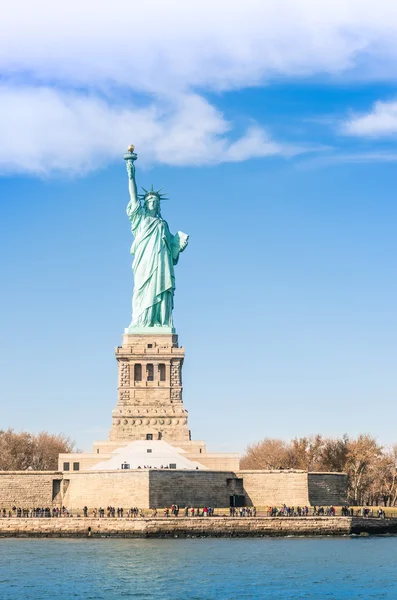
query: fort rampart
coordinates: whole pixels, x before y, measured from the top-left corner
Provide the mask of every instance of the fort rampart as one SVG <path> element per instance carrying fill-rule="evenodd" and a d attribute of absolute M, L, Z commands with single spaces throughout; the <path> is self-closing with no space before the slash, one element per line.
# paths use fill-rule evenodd
<path fill-rule="evenodd" d="M 233 498 L 238 498 L 248 506 L 280 506 L 286 504 L 291 506 L 320 505 L 343 505 L 346 501 L 346 475 L 338 473 L 309 473 L 302 471 L 223 471 L 151 470 L 135 470 L 62 472 L 37 472 L 33 471 L 13 472 L 0 472 L 0 509 L 15 506 L 23 508 L 67 506 L 72 509 L 81 509 L 85 506 L 91 508 L 110 505 L 124 507 L 159 508 L 173 504 L 201 506 L 228 507 Z"/>

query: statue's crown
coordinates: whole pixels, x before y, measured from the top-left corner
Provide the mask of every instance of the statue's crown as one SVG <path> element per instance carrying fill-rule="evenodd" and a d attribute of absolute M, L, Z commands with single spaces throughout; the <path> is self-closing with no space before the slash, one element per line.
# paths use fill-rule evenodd
<path fill-rule="evenodd" d="M 160 202 L 161 199 L 162 200 L 168 200 L 168 198 L 166 198 L 167 193 L 161 193 L 162 187 L 158 190 L 154 190 L 153 186 L 152 184 L 151 190 L 148 190 L 143 187 L 142 188 L 144 192 L 144 194 L 139 194 L 139 198 L 145 201 L 146 201 L 147 197 L 152 196 L 156 196 Z"/>

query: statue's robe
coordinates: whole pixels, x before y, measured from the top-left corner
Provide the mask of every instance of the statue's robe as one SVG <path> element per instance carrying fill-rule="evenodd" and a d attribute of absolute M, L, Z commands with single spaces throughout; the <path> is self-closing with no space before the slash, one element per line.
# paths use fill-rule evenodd
<path fill-rule="evenodd" d="M 130 220 L 134 241 L 131 248 L 134 259 L 132 267 L 134 272 L 134 287 L 132 307 L 132 327 L 150 327 L 154 326 L 173 327 L 172 319 L 173 301 L 175 286 L 174 266 L 178 261 L 180 252 L 186 247 L 187 235 L 179 231 L 175 236 L 170 233 L 167 222 L 160 217 L 153 217 L 146 214 L 145 208 L 138 203 L 134 207 L 131 201 L 127 207 L 127 214 Z"/>

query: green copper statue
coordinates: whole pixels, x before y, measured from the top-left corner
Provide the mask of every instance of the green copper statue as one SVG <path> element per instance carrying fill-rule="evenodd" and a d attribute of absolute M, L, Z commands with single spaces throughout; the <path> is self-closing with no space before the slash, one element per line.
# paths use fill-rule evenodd
<path fill-rule="evenodd" d="M 188 243 L 188 236 L 180 231 L 175 235 L 171 235 L 167 222 L 162 218 L 160 210 L 160 202 L 163 196 L 160 191 L 148 191 L 143 188 L 145 193 L 138 196 L 135 178 L 135 169 L 134 162 L 137 158 L 132 144 L 124 156 L 129 180 L 130 201 L 127 207 L 127 214 L 131 223 L 131 230 L 134 236 L 131 252 L 134 256 L 132 268 L 134 273 L 134 287 L 132 303 L 132 321 L 126 333 L 174 333 L 172 315 L 175 286 L 174 266 L 178 263 L 179 255 L 186 247 Z"/>

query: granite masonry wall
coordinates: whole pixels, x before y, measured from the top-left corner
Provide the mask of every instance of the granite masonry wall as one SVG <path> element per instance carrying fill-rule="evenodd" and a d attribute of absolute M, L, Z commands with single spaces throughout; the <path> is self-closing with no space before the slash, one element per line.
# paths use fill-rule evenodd
<path fill-rule="evenodd" d="M 230 495 L 235 492 L 235 484 L 236 476 L 233 472 L 211 471 L 170 471 L 152 470 L 150 473 L 150 480 L 149 503 L 150 508 L 169 506 L 175 503 L 181 506 L 191 505 L 198 506 L 229 507 Z"/>
<path fill-rule="evenodd" d="M 157 519 L 149 518 L 127 519 L 59 518 L 46 519 L 27 518 L 0 518 L 0 537 L 27 537 L 31 536 L 56 537 L 84 537 L 88 538 L 105 537 L 196 537 L 243 537 L 323 535 L 376 534 L 397 533 L 397 519 L 383 519 L 351 517 L 320 517 L 288 518 L 284 517 L 234 518 L 223 517 L 205 518 L 171 518 Z"/>
<path fill-rule="evenodd" d="M 55 505 L 61 502 L 61 489 L 63 474 L 59 472 L 39 471 L 18 471 L 14 472 L 6 471 L 0 471 L 0 508 L 4 507 L 8 508 L 14 505 L 24 508 L 43 507 Z"/>
<path fill-rule="evenodd" d="M 308 474 L 308 485 L 309 501 L 311 505 L 316 506 L 333 505 L 338 506 L 346 503 L 347 495 L 347 475 L 344 473 L 317 473 L 313 472 Z"/>
<path fill-rule="evenodd" d="M 92 507 L 121 506 L 127 508 L 135 507 L 142 508 L 149 508 L 149 470 L 121 470 L 119 471 L 91 471 L 71 473 L 66 477 L 69 482 L 64 497 L 63 504 L 69 508 L 81 508 L 85 506 Z"/>
<path fill-rule="evenodd" d="M 246 498 L 246 504 L 256 506 L 279 506 L 285 504 L 292 506 L 302 506 L 309 505 L 308 478 L 308 473 L 304 471 L 259 471 L 251 470 L 249 471 L 240 471 L 236 474 L 243 479 L 244 494 Z"/>
<path fill-rule="evenodd" d="M 263 506 L 279 506 L 285 503 L 291 506 L 320 505 L 340 505 L 346 503 L 346 475 L 327 473 L 309 473 L 302 471 L 237 471 L 137 470 L 122 470 L 118 471 L 82 471 L 65 473 L 55 472 L 0 472 L 0 508 L 9 508 L 14 505 L 22 507 L 47 507 L 64 505 L 73 509 L 80 509 L 86 505 L 90 508 L 110 505 L 115 506 L 146 508 L 160 508 L 177 502 L 180 506 L 191 505 L 197 506 L 229 507 L 231 496 L 244 497 L 246 505 Z"/>

